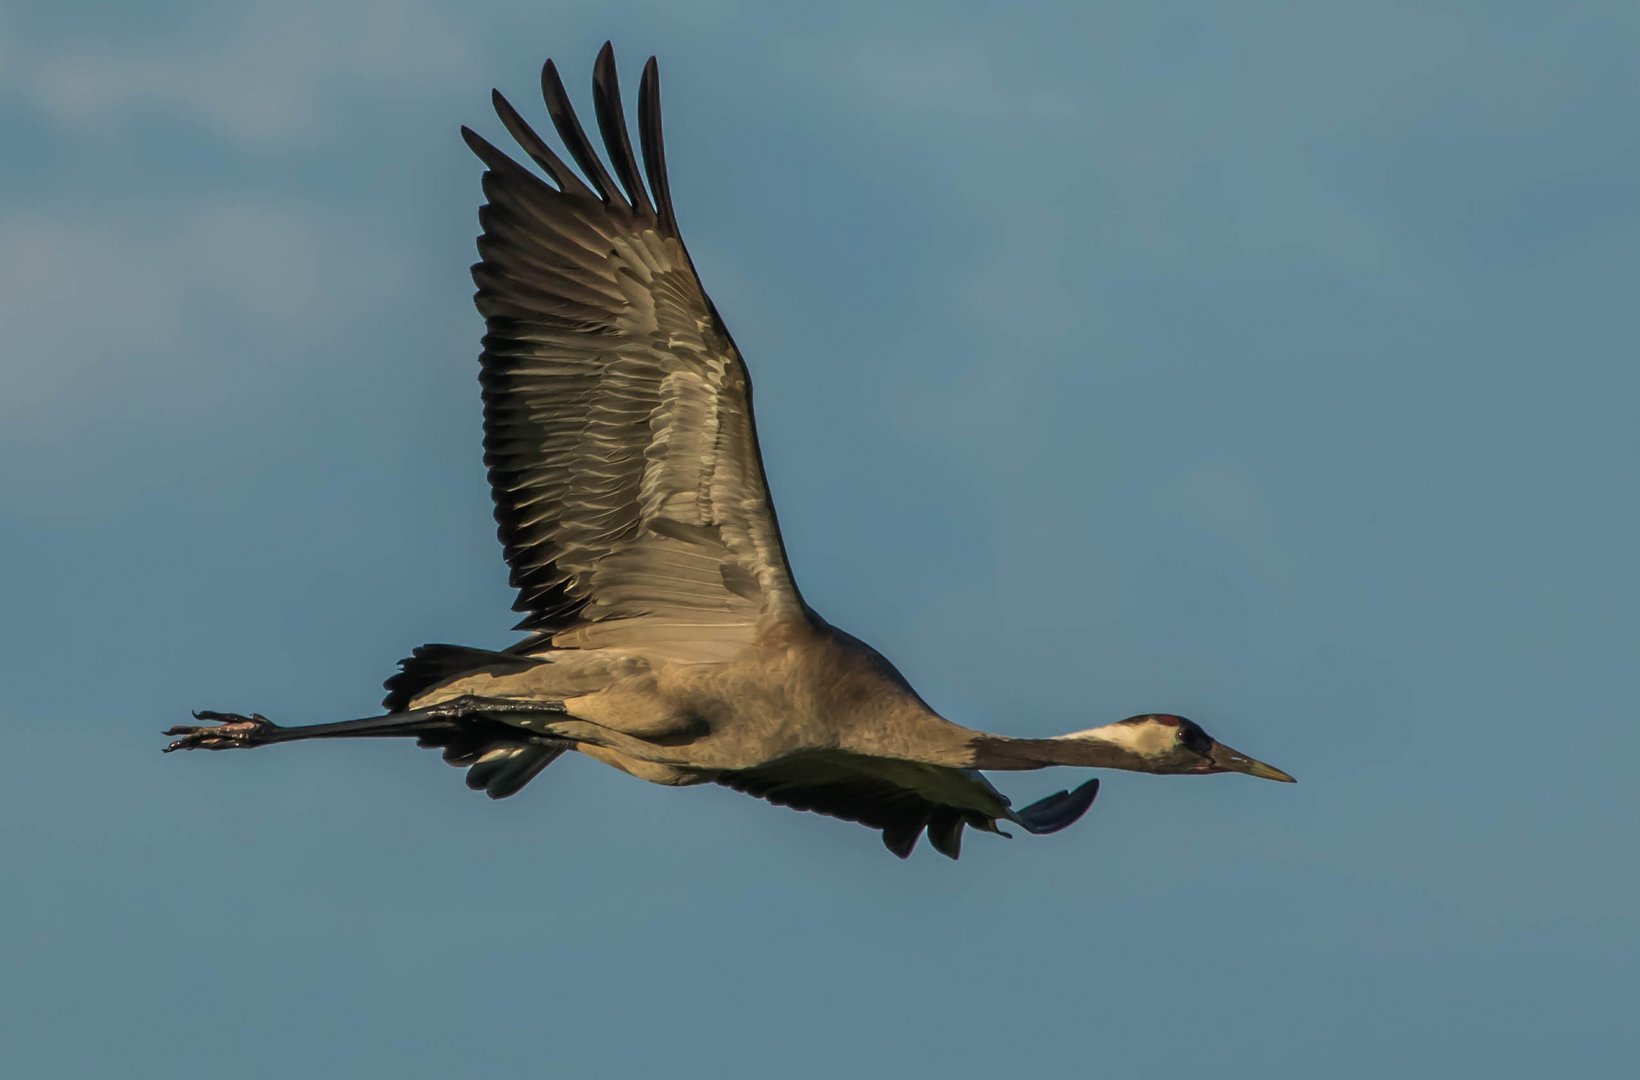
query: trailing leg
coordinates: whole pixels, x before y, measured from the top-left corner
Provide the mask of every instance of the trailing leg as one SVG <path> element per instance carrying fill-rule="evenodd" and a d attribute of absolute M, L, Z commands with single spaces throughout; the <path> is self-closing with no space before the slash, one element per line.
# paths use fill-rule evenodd
<path fill-rule="evenodd" d="M 178 737 L 164 749 L 167 753 L 178 750 L 248 748 L 276 743 L 318 738 L 415 736 L 429 731 L 452 726 L 452 720 L 415 713 L 401 713 L 344 722 L 293 727 L 282 727 L 255 713 L 249 715 L 201 710 L 193 713 L 194 718 L 209 722 L 204 725 L 178 725 L 166 730 L 164 735 Z"/>
<path fill-rule="evenodd" d="M 278 726 L 262 716 L 199 710 L 192 715 L 206 724 L 175 726 L 164 733 L 175 738 L 164 751 L 200 749 L 215 750 L 245 748 L 310 739 L 413 737 L 420 746 L 442 749 L 447 762 L 468 768 L 467 785 L 499 799 L 515 793 L 575 743 L 542 730 L 540 719 L 565 715 L 563 705 L 556 702 L 497 699 L 464 695 L 425 707 L 348 721 L 292 727 Z"/>
<path fill-rule="evenodd" d="M 193 712 L 194 718 L 210 722 L 206 725 L 177 725 L 163 732 L 168 736 L 179 736 L 164 751 L 187 749 L 220 749 L 241 748 L 318 738 L 391 737 L 421 736 L 431 732 L 486 726 L 526 737 L 529 733 L 493 718 L 499 715 L 565 714 L 562 703 L 521 701 L 465 695 L 422 708 L 348 721 L 293 727 L 278 726 L 259 714 L 248 715 L 204 710 Z"/>

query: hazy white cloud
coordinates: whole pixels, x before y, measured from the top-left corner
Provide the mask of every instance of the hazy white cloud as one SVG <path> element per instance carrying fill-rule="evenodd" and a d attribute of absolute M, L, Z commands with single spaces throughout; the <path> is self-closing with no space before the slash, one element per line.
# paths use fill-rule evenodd
<path fill-rule="evenodd" d="M 255 203 L 216 202 L 194 210 L 178 224 L 160 228 L 127 220 L 98 222 L 78 218 L 16 215 L 0 221 L 0 324 L 7 328 L 6 393 L 0 396 L 0 417 L 14 433 L 83 392 L 108 405 L 120 400 L 108 391 L 129 377 L 132 356 L 162 353 L 169 358 L 162 377 L 173 380 L 190 353 L 186 340 L 188 318 L 206 303 L 227 304 L 252 319 L 288 316 L 307 308 L 324 276 L 325 243 L 316 226 L 303 214 Z"/>
<path fill-rule="evenodd" d="M 0 361 L 0 479 L 0 514 L 58 518 L 101 512 L 164 478 L 155 461 L 186 462 L 189 433 L 221 438 L 237 411 L 258 419 L 285 400 L 283 388 L 303 385 L 333 346 L 405 287 L 401 262 L 376 233 L 331 215 L 262 201 L 213 200 L 161 223 L 45 215 L 0 217 L 0 324 L 7 334 Z"/>
<path fill-rule="evenodd" d="M 472 47 L 462 21 L 433 4 L 376 1 L 340 8 L 309 0 L 288 4 L 233 8 L 228 26 L 202 25 L 216 16 L 209 11 L 188 24 L 145 37 L 76 38 L 70 45 L 32 42 L 24 49 L 12 34 L 0 83 L 53 120 L 83 131 L 153 113 L 186 118 L 238 145 L 275 149 L 298 141 L 324 117 L 326 103 L 337 92 L 403 93 L 467 68 Z"/>
<path fill-rule="evenodd" d="M 147 347 L 175 336 L 180 322 L 182 283 L 174 255 L 143 238 L 73 220 L 14 217 L 0 222 L 7 243 L 0 247 L 0 322 L 6 327 L 5 394 L 0 396 L 0 416 L 11 428 L 70 393 L 110 353 L 120 348 Z"/>

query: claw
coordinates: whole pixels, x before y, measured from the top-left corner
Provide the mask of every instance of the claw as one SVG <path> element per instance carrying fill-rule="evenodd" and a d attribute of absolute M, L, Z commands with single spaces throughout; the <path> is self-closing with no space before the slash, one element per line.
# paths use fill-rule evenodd
<path fill-rule="evenodd" d="M 195 710 L 192 715 L 197 719 L 211 722 L 209 726 L 177 725 L 162 732 L 167 736 L 179 736 L 163 750 L 168 753 L 178 750 L 206 749 L 217 750 L 255 746 L 259 744 L 258 737 L 277 727 L 260 714 L 245 715 L 207 710 Z"/>

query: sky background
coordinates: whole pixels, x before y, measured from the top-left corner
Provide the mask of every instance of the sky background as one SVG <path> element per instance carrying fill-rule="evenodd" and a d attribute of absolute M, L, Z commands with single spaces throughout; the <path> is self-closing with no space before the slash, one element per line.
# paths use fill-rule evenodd
<path fill-rule="evenodd" d="M 1048 1076 L 1631 1076 L 1640 913 L 1636 852 L 1640 609 L 1640 303 L 1640 15 L 1632 4 L 1044 4 L 1032 6 L 327 2 L 9 5 L 0 18 L 0 719 L 0 1042 L 10 1076 Z M 535 79 L 550 54 L 584 105 L 593 54 L 612 37 L 631 93 L 644 57 L 661 54 L 673 192 L 702 276 L 752 365 L 768 469 L 800 585 L 820 612 L 887 653 L 933 705 L 960 723 L 1040 736 L 1166 709 L 1299 776 L 1300 785 L 1113 775 L 1081 824 L 1053 838 L 971 836 L 957 865 L 923 848 L 900 864 L 863 828 L 770 807 L 721 789 L 668 790 L 571 758 L 502 804 L 473 795 L 433 753 L 382 743 L 162 757 L 159 731 L 198 706 L 261 712 L 291 724 L 372 714 L 397 659 L 426 640 L 504 647 L 514 617 L 483 479 L 471 281 L 480 167 L 456 137 L 463 121 L 500 142 L 486 94 L 497 85 L 546 130 Z M 1034 799 L 1075 776 L 1002 776 L 1015 799 Z"/>

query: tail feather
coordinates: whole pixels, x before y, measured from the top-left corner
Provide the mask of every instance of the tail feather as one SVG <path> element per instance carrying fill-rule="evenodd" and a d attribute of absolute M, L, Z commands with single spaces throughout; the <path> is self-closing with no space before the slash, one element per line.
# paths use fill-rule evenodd
<path fill-rule="evenodd" d="M 464 646 L 445 644 L 427 644 L 415 648 L 411 656 L 400 661 L 400 671 L 389 678 L 383 684 L 387 692 L 383 705 L 390 712 L 405 711 L 415 697 L 449 679 L 480 670 L 508 673 L 525 670 L 538 661 L 523 656 Z"/>
<path fill-rule="evenodd" d="M 417 745 L 442 750 L 445 762 L 468 769 L 466 784 L 498 800 L 517 793 L 567 749 L 569 744 L 545 742 L 538 736 L 520 740 L 499 734 L 497 725 L 464 723 L 422 732 Z M 384 705 L 391 714 L 406 711 L 417 697 L 447 681 L 477 672 L 508 674 L 524 671 L 543 663 L 540 658 L 515 651 L 502 652 L 450 644 L 429 644 L 416 647 L 411 656 L 399 662 L 401 670 L 386 680 Z M 526 734 L 513 728 L 514 734 Z"/>

